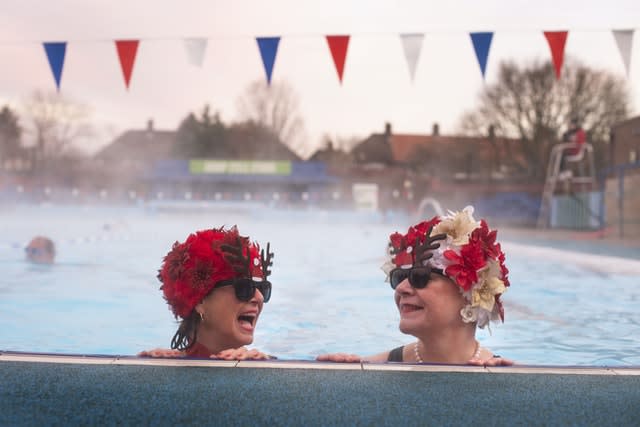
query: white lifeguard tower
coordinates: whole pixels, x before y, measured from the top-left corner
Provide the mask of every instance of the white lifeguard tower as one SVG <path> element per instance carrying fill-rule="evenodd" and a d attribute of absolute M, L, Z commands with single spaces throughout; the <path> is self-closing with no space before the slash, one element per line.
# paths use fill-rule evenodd
<path fill-rule="evenodd" d="M 563 187 L 570 195 L 576 195 L 576 189 L 587 187 L 592 188 L 596 182 L 596 178 L 593 151 L 593 146 L 586 142 L 580 145 L 573 143 L 561 143 L 554 146 L 550 156 L 537 224 L 537 228 L 548 228 L 551 224 L 551 208 L 554 195 L 559 184 L 564 184 Z M 564 170 L 561 170 L 562 160 L 564 157 Z M 574 153 L 577 147 L 580 151 Z"/>

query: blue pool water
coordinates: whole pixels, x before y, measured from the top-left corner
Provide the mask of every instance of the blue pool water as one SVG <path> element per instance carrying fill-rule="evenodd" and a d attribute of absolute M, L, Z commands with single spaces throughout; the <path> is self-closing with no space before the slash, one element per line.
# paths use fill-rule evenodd
<path fill-rule="evenodd" d="M 383 219 L 376 215 L 318 212 L 280 212 L 256 207 L 252 209 L 232 207 L 166 212 L 145 207 L 5 206 L 0 207 L 0 264 L 3 276 L 0 282 L 0 350 L 97 354 L 134 354 L 143 349 L 168 346 L 177 325 L 161 296 L 155 276 L 162 258 L 175 240 L 183 240 L 191 231 L 207 227 L 238 224 L 240 231 L 263 243 L 270 240 L 276 254 L 273 271 L 274 294 L 262 314 L 253 346 L 284 359 L 311 359 L 319 353 L 341 351 L 369 355 L 413 340 L 397 331 L 398 318 L 391 291 L 380 269 L 387 237 L 392 231 L 405 230 L 411 220 L 401 216 Z M 477 333 L 483 345 L 522 364 L 640 366 L 639 261 L 524 245 L 520 242 L 504 242 L 512 286 L 504 296 L 507 323 Z M 57 242 L 58 262 L 52 266 L 34 266 L 23 261 L 23 246 L 35 234 L 49 235 Z"/>

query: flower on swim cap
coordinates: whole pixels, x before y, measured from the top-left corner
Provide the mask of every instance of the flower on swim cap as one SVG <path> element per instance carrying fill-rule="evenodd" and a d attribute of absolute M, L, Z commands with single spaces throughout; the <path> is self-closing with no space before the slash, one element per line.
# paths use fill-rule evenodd
<path fill-rule="evenodd" d="M 504 321 L 504 311 L 500 297 L 510 285 L 508 278 L 508 270 L 505 265 L 505 256 L 499 243 L 496 243 L 497 231 L 489 229 L 485 220 L 477 221 L 473 218 L 473 207 L 469 206 L 458 212 L 451 212 L 447 215 L 422 222 L 409 228 L 406 234 L 395 233 L 390 236 L 388 259 L 382 268 L 387 275 L 387 280 L 392 269 L 401 267 L 406 268 L 416 265 L 426 265 L 443 270 L 444 274 L 457 284 L 468 303 L 460 312 L 464 322 L 475 322 L 481 328 L 498 319 Z M 416 259 L 420 246 L 432 243 L 440 246 L 429 250 L 430 254 Z M 442 239 L 434 238 L 441 234 Z"/>
<path fill-rule="evenodd" d="M 259 246 L 255 243 L 250 242 L 248 237 L 240 236 L 236 226 L 229 229 L 223 228 L 198 231 L 188 236 L 184 243 L 175 242 L 172 248 L 164 258 L 157 278 L 162 282 L 161 290 L 165 299 L 176 317 L 186 318 L 198 303 L 221 281 L 237 277 L 266 278 L 270 273 L 261 256 Z"/>

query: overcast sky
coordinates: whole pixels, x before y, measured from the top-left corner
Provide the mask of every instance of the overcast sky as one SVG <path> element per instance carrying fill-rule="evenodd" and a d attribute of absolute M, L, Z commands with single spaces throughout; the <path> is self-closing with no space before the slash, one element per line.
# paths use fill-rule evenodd
<path fill-rule="evenodd" d="M 55 90 L 55 84 L 41 42 L 46 41 L 69 41 L 61 85 L 62 94 L 91 105 L 99 128 L 104 130 L 93 149 L 124 129 L 144 127 L 150 117 L 158 129 L 174 129 L 189 111 L 198 110 L 207 102 L 227 123 L 237 119 L 237 98 L 251 81 L 266 78 L 255 36 L 282 36 L 273 72 L 273 80 L 287 80 L 298 93 L 307 130 L 309 149 L 318 145 L 324 133 L 334 136 L 363 136 L 382 131 L 385 122 L 391 122 L 396 133 L 429 133 L 434 122 L 439 122 L 442 133 L 454 133 L 461 113 L 475 106 L 483 81 L 468 33 L 472 31 L 495 31 L 486 72 L 487 83 L 495 81 L 498 63 L 506 58 L 522 62 L 551 58 L 542 30 L 569 30 L 565 54 L 590 65 L 624 75 L 624 65 L 610 30 L 640 29 L 640 0 L 597 1 L 521 0 L 410 1 L 286 0 L 259 1 L 165 0 L 60 0 L 56 1 L 4 0 L 0 3 L 0 102 L 18 106 L 34 89 Z M 125 89 L 113 39 L 141 38 L 129 91 Z M 342 85 L 340 85 L 324 35 L 351 34 Z M 422 33 L 426 34 L 413 83 L 410 78 L 399 33 Z M 629 80 L 633 93 L 633 113 L 640 110 L 640 35 L 635 34 Z M 182 40 L 189 37 L 209 38 L 204 64 L 200 69 L 188 63 Z"/>

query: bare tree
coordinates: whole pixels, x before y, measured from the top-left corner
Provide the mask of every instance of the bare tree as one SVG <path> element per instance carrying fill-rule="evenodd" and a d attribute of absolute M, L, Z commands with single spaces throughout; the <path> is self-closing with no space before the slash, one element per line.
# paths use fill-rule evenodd
<path fill-rule="evenodd" d="M 88 138 L 94 133 L 90 122 L 91 110 L 87 105 L 70 100 L 57 93 L 44 93 L 36 90 L 24 104 L 24 114 L 27 119 L 27 130 L 31 132 L 35 143 L 35 149 L 38 160 L 45 160 L 60 157 L 74 151 L 72 145 L 83 138 Z"/>
<path fill-rule="evenodd" d="M 304 121 L 301 115 L 298 97 L 292 86 L 285 82 L 273 82 L 269 86 L 264 80 L 258 80 L 250 84 L 242 96 L 238 99 L 237 103 L 240 119 L 244 121 L 249 121 L 266 127 L 272 130 L 284 144 L 299 153 L 305 150 L 306 139 Z"/>
<path fill-rule="evenodd" d="M 587 133 L 588 140 L 594 147 L 597 159 L 601 161 L 605 156 L 610 126 L 626 118 L 629 110 L 629 89 L 623 79 L 608 72 L 591 68 L 569 59 L 565 64 L 560 81 L 556 80 L 551 62 L 540 63 L 536 62 L 522 68 L 510 61 L 501 63 L 497 82 L 486 87 L 480 96 L 478 109 L 465 114 L 461 121 L 461 131 L 471 135 L 485 135 L 490 125 L 497 136 L 520 139 L 520 153 L 515 153 L 506 147 L 505 159 L 513 169 L 519 169 L 535 179 L 543 178 L 552 145 L 560 140 L 571 118 L 577 117 Z"/>
<path fill-rule="evenodd" d="M 21 143 L 22 129 L 19 123 L 19 119 L 16 113 L 6 105 L 0 110 L 0 161 L 5 157 L 11 157 L 17 155 L 22 149 Z"/>

